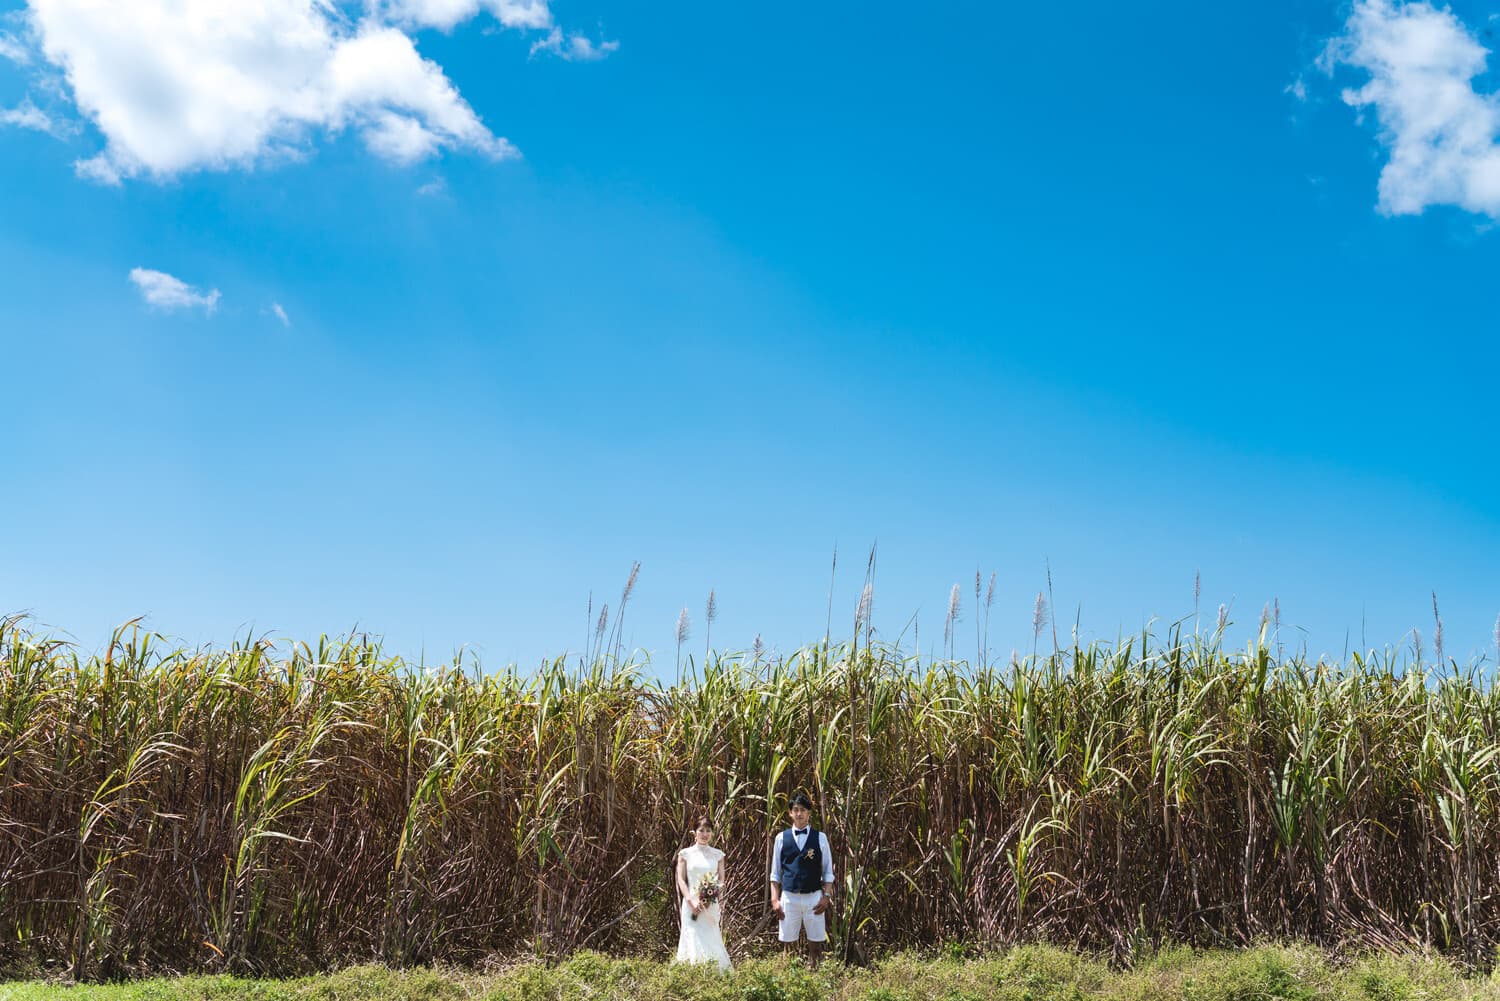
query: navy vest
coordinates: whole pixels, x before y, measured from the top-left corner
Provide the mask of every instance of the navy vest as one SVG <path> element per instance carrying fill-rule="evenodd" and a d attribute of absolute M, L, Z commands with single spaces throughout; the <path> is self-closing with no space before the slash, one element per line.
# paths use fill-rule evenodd
<path fill-rule="evenodd" d="M 792 831 L 784 831 L 780 848 L 781 881 L 784 889 L 790 892 L 810 893 L 821 889 L 824 869 L 820 834 L 809 826 L 803 848 L 799 850 Z"/>

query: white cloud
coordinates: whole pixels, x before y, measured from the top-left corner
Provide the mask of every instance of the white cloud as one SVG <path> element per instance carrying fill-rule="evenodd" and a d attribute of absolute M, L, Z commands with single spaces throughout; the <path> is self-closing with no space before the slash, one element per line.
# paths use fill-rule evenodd
<path fill-rule="evenodd" d="M 1290 95 L 1299 102 L 1306 102 L 1308 94 L 1306 85 L 1302 77 L 1298 76 L 1295 80 L 1284 88 L 1283 92 Z"/>
<path fill-rule="evenodd" d="M 1476 93 L 1472 81 L 1484 70 L 1488 52 L 1453 13 L 1424 2 L 1406 3 L 1389 0 L 1357 0 L 1342 35 L 1331 41 L 1322 59 L 1326 71 L 1345 64 L 1367 72 L 1370 78 L 1362 87 L 1343 90 L 1343 101 L 1358 109 L 1372 108 L 1378 122 L 1380 140 L 1390 153 L 1379 179 L 1378 208 L 1386 214 L 1417 214 L 1432 205 L 1451 205 L 1500 219 L 1500 105 L 1495 94 Z"/>
<path fill-rule="evenodd" d="M 447 190 L 446 180 L 440 177 L 417 187 L 417 194 L 423 196 L 434 196 L 442 194 Z"/>
<path fill-rule="evenodd" d="M 305 156 L 318 136 L 355 130 L 375 156 L 407 164 L 449 149 L 474 152 L 499 160 L 519 155 L 512 145 L 489 130 L 436 63 L 423 58 L 402 26 L 451 26 L 485 9 L 507 28 L 552 29 L 548 0 L 261 0 L 254 3 L 225 3 L 220 0 L 29 0 L 28 34 L 36 43 L 40 59 L 63 72 L 72 102 L 104 134 L 104 150 L 75 164 L 80 175 L 106 184 L 141 175 L 160 179 L 191 170 L 240 168 Z"/>
<path fill-rule="evenodd" d="M 282 305 L 278 302 L 272 302 L 270 309 L 271 313 L 278 319 L 283 326 L 289 328 L 291 325 L 288 315 Z"/>
<path fill-rule="evenodd" d="M 565 37 L 561 29 L 553 27 L 546 38 L 533 43 L 530 51 L 533 55 L 539 52 L 549 52 L 569 61 L 598 61 L 620 48 L 618 41 L 603 41 L 596 44 L 582 34 L 572 34 Z"/>
<path fill-rule="evenodd" d="M 367 147 L 373 152 L 395 163 L 408 164 L 429 158 L 438 148 L 438 138 L 414 118 L 390 112 L 381 112 L 362 132 Z"/>
<path fill-rule="evenodd" d="M 201 308 L 206 314 L 212 314 L 216 309 L 220 299 L 220 292 L 216 289 L 206 293 L 169 274 L 159 271 L 137 267 L 130 271 L 129 278 L 137 286 L 146 302 L 153 307 L 169 310 Z"/>

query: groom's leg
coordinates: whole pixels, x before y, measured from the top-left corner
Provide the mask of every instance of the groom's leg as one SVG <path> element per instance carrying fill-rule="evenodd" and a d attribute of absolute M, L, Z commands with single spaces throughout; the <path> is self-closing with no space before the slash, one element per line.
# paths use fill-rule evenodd
<path fill-rule="evenodd" d="M 817 969 L 827 935 L 826 930 L 826 915 L 814 913 L 810 907 L 804 917 L 804 927 L 807 933 L 807 954 L 811 969 Z"/>
<path fill-rule="evenodd" d="M 780 921 L 778 929 L 778 936 L 784 953 L 789 956 L 795 951 L 801 938 L 802 922 L 801 912 L 796 902 L 789 894 L 783 893 L 782 902 L 784 916 Z"/>

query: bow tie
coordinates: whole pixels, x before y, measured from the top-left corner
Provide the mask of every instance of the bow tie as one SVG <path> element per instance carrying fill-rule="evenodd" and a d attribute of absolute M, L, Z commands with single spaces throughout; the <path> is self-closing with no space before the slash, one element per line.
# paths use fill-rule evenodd
<path fill-rule="evenodd" d="M 793 831 L 794 837 L 801 837 L 807 835 L 808 829 L 806 828 L 798 829 L 794 828 Z"/>

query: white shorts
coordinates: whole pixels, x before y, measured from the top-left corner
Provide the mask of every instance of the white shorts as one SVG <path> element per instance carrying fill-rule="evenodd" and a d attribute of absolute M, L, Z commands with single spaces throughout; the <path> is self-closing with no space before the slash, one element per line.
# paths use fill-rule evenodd
<path fill-rule="evenodd" d="M 813 909 L 823 896 L 820 890 L 807 893 L 783 892 L 780 898 L 785 917 L 779 922 L 779 941 L 786 943 L 798 942 L 800 933 L 805 929 L 809 942 L 823 942 L 827 940 L 825 914 L 814 914 Z"/>

